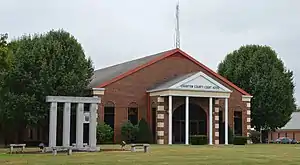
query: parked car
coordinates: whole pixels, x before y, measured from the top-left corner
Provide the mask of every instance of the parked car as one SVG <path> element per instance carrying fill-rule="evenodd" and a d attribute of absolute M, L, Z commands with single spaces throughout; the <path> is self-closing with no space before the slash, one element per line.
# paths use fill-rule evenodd
<path fill-rule="evenodd" d="M 297 141 L 295 139 L 291 139 L 287 137 L 281 137 L 277 139 L 276 138 L 275 143 L 288 144 L 297 144 Z"/>
<path fill-rule="evenodd" d="M 297 140 L 293 139 L 292 138 L 291 144 L 298 144 Z"/>

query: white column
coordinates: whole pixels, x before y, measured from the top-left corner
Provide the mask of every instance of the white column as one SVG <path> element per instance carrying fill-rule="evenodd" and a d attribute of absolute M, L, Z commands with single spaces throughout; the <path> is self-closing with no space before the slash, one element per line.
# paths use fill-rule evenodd
<path fill-rule="evenodd" d="M 70 124 L 71 108 L 71 103 L 64 103 L 63 120 L 63 146 L 70 146 Z"/>
<path fill-rule="evenodd" d="M 49 121 L 49 147 L 55 147 L 56 145 L 56 141 L 57 125 L 57 102 L 51 102 L 50 112 Z"/>
<path fill-rule="evenodd" d="M 172 96 L 169 96 L 168 101 L 169 99 L 169 106 L 168 104 L 169 112 L 169 135 L 168 140 L 169 144 L 172 144 Z"/>
<path fill-rule="evenodd" d="M 84 105 L 83 103 L 79 103 L 77 104 L 76 115 L 76 144 L 77 148 L 82 148 L 83 146 L 83 128 L 84 112 Z"/>
<path fill-rule="evenodd" d="M 89 131 L 89 145 L 91 148 L 92 149 L 96 149 L 96 145 L 97 141 L 96 137 L 97 121 L 97 109 L 98 105 L 96 104 L 90 104 L 90 114 Z"/>
<path fill-rule="evenodd" d="M 228 145 L 228 98 L 225 98 L 225 145 Z"/>
<path fill-rule="evenodd" d="M 212 97 L 210 97 L 209 100 L 209 145 L 212 145 L 213 143 L 213 117 L 212 112 L 213 114 L 212 107 L 213 109 L 212 102 Z"/>
<path fill-rule="evenodd" d="M 186 111 L 185 126 L 185 144 L 188 145 L 189 143 L 189 98 L 190 97 L 186 96 Z"/>

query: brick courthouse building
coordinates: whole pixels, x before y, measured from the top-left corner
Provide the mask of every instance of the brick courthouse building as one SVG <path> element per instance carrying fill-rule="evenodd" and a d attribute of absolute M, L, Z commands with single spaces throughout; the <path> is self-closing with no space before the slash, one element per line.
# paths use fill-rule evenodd
<path fill-rule="evenodd" d="M 101 95 L 102 102 L 98 110 L 99 116 L 98 120 L 103 121 L 110 125 L 115 131 L 114 138 L 115 142 L 121 141 L 121 127 L 123 123 L 129 120 L 136 125 L 141 118 L 145 118 L 148 122 L 150 126 L 155 140 L 158 144 L 188 143 L 189 135 L 207 135 L 210 144 L 228 143 L 228 139 L 224 135 L 228 133 L 228 126 L 221 130 L 221 124 L 228 124 L 233 130 L 236 135 L 247 136 L 250 128 L 250 106 L 251 96 L 246 92 L 210 69 L 179 49 L 175 49 L 149 56 L 101 69 L 96 70 L 90 86 L 95 89 L 93 94 Z"/>

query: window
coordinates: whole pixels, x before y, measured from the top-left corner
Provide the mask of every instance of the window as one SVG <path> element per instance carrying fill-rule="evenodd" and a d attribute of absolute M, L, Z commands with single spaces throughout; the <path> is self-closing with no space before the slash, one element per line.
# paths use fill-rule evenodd
<path fill-rule="evenodd" d="M 151 114 L 152 120 L 152 134 L 154 142 L 156 142 L 156 132 L 157 128 L 156 130 L 157 124 L 156 125 L 157 119 L 157 112 L 156 107 L 158 106 L 154 103 L 156 102 L 152 102 L 151 108 L 152 110 L 152 116 Z"/>
<path fill-rule="evenodd" d="M 104 122 L 107 124 L 114 130 L 114 122 L 115 118 L 114 120 L 115 114 L 115 106 L 113 102 L 107 102 L 104 107 Z"/>
<path fill-rule="evenodd" d="M 222 112 L 220 107 L 219 114 L 219 122 L 220 126 L 224 121 L 223 120 L 223 110 Z"/>
<path fill-rule="evenodd" d="M 154 102 L 152 102 L 151 106 L 152 112 L 152 116 L 151 114 L 152 120 L 152 134 L 153 142 L 156 142 L 157 134 L 156 136 L 157 127 L 156 129 L 157 125 L 157 104 Z"/>
<path fill-rule="evenodd" d="M 136 103 L 131 103 L 128 108 L 128 120 L 134 125 L 138 124 L 138 107 Z"/>
<path fill-rule="evenodd" d="M 234 114 L 234 134 L 238 136 L 242 136 L 242 112 L 240 111 L 235 111 Z"/>

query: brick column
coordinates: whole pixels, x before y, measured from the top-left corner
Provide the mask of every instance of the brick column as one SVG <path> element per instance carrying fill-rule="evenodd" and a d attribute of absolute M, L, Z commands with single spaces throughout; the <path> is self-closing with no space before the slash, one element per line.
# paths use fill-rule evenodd
<path fill-rule="evenodd" d="M 219 106 L 220 102 L 219 104 L 219 99 L 215 99 L 214 106 L 214 124 L 213 122 L 214 128 L 214 144 L 218 145 L 219 143 Z"/>
<path fill-rule="evenodd" d="M 158 97 L 157 100 L 158 104 L 157 109 L 157 120 L 156 118 L 157 126 L 157 144 L 163 144 L 165 143 L 164 140 L 165 137 L 164 136 L 165 132 L 164 134 L 164 127 L 165 129 L 164 125 L 165 113 L 164 98 L 162 97 Z"/>
<path fill-rule="evenodd" d="M 246 117 L 247 129 L 247 137 L 249 137 L 250 133 L 249 131 L 251 130 L 251 111 L 250 107 L 251 109 L 251 105 L 250 101 L 248 102 L 246 102 L 246 108 L 247 112 L 246 115 L 247 119 Z M 248 140 L 248 145 L 250 142 L 250 140 Z"/>

